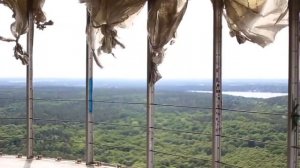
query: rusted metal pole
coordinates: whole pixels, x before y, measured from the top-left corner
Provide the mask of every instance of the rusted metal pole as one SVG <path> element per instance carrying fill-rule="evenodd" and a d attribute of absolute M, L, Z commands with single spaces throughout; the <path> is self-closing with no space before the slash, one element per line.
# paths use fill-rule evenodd
<path fill-rule="evenodd" d="M 300 6 L 299 0 L 289 0 L 289 77 L 288 94 L 289 92 L 288 99 L 288 156 L 288 168 L 297 168 L 298 148 L 298 136 L 299 138 L 298 131 L 299 109 L 299 69 L 299 13 L 299 4 Z"/>
<path fill-rule="evenodd" d="M 28 27 L 29 25 L 27 36 L 27 45 L 28 61 L 26 73 L 26 102 L 27 122 L 27 138 L 26 136 L 27 142 L 27 159 L 31 159 L 34 157 L 33 154 L 33 136 L 34 138 L 33 131 L 33 48 L 34 28 L 34 20 L 33 13 L 31 10 L 32 2 L 33 1 L 29 0 L 27 6 L 28 4 Z"/>
<path fill-rule="evenodd" d="M 94 156 L 93 143 L 94 145 L 93 136 L 93 126 L 94 122 L 93 113 L 93 57 L 90 53 L 90 49 L 87 41 L 86 46 L 86 164 L 89 165 L 94 163 Z M 87 13 L 87 30 L 89 29 L 90 23 L 90 16 L 88 12 Z"/>
<path fill-rule="evenodd" d="M 221 159 L 221 145 L 222 123 L 222 20 L 223 4 L 223 0 L 213 0 L 213 25 L 214 23 L 213 32 L 213 109 L 212 120 L 213 118 L 212 127 L 213 140 L 212 149 L 213 149 L 212 156 L 212 162 L 213 160 L 212 167 L 215 168 L 219 168 L 222 166 L 220 165 Z"/>
<path fill-rule="evenodd" d="M 151 76 L 153 69 L 153 64 L 151 55 L 150 44 L 150 40 L 148 34 L 147 37 L 147 168 L 154 168 L 154 105 L 153 107 L 154 100 L 155 84 L 151 80 Z M 147 2 L 148 8 L 148 13 L 151 8 L 152 0 L 148 0 L 148 4 Z"/>

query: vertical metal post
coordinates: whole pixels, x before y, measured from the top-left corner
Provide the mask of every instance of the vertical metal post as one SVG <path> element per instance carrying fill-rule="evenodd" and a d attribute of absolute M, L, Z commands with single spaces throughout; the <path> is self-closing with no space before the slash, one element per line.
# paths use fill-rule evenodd
<path fill-rule="evenodd" d="M 212 154 L 213 160 L 212 167 L 215 168 L 219 168 L 222 166 L 220 165 L 221 159 L 221 144 L 222 122 L 222 24 L 223 0 L 213 0 L 213 13 L 214 11 L 213 18 L 213 54 L 213 112 L 212 116 L 213 122 L 212 129 L 213 137 L 213 142 L 212 147 L 213 151 Z"/>
<path fill-rule="evenodd" d="M 27 35 L 27 51 L 29 59 L 28 60 L 26 75 L 26 102 L 27 122 L 27 155 L 27 159 L 32 159 L 33 157 L 33 47 L 34 27 L 34 20 L 32 10 L 31 12 L 32 1 L 29 0 L 27 6 L 28 4 L 28 21 L 29 27 Z"/>
<path fill-rule="evenodd" d="M 151 75 L 153 68 L 153 64 L 151 55 L 150 44 L 150 40 L 148 34 L 147 37 L 147 168 L 154 168 L 154 105 L 153 107 L 154 99 L 155 85 L 151 80 Z M 152 1 L 150 0 L 148 0 L 148 4 L 147 2 L 148 8 L 148 13 L 150 9 Z"/>
<path fill-rule="evenodd" d="M 88 165 L 93 164 L 94 160 L 93 143 L 94 145 L 93 136 L 93 57 L 90 53 L 90 49 L 87 42 L 86 47 L 86 164 Z M 90 16 L 88 12 L 87 13 L 87 30 L 89 29 L 90 23 Z"/>
<path fill-rule="evenodd" d="M 289 92 L 288 99 L 288 168 L 297 168 L 298 146 L 298 127 L 299 111 L 299 69 L 299 13 L 299 0 L 289 0 L 289 79 L 288 94 Z"/>

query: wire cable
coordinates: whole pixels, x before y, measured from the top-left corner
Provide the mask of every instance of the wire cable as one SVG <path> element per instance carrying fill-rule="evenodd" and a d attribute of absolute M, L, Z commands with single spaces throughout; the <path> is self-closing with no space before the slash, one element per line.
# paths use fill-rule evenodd
<path fill-rule="evenodd" d="M 211 136 L 212 134 L 202 132 L 198 132 L 185 130 L 180 130 L 164 128 L 154 127 L 149 127 L 156 130 L 169 131 L 167 132 L 183 133 L 199 135 L 204 135 Z M 257 140 L 245 138 L 241 138 L 224 135 L 215 135 L 220 137 L 233 139 L 247 141 L 253 141 L 267 145 L 278 145 L 283 146 L 283 144 L 267 142 L 265 142 Z M 108 125 L 124 127 L 137 128 L 141 128 L 145 129 L 148 127 L 144 126 L 140 126 L 127 124 L 123 124 L 106 122 L 93 122 L 96 124 L 104 125 Z M 35 118 L 32 120 L 39 121 L 53 122 L 70 123 L 85 123 L 85 121 L 67 120 L 49 119 Z M 23 117 L 14 118 L 12 117 L 2 117 L 1 119 L 13 119 L 11 120 L 17 119 L 15 120 L 22 119 L 27 119 Z"/>
<path fill-rule="evenodd" d="M 66 120 L 50 119 L 35 118 L 32 120 L 39 121 L 54 122 L 69 123 L 85 123 L 85 121 L 75 120 Z M 126 124 L 111 123 L 109 122 L 93 122 L 94 124 L 105 125 L 120 126 L 128 127 L 137 128 L 145 128 L 146 130 L 146 126 L 141 126 Z"/>
<path fill-rule="evenodd" d="M 154 150 L 150 150 L 151 152 L 159 154 L 172 156 L 184 158 L 196 160 L 200 160 L 204 161 L 211 162 L 212 160 L 202 158 L 198 158 L 186 155 L 170 154 L 172 153 L 163 152 Z"/>
<path fill-rule="evenodd" d="M 170 153 L 164 152 L 153 150 L 151 152 L 157 153 L 159 154 L 172 156 L 184 158 L 196 160 L 200 160 L 208 162 L 211 162 L 212 160 L 202 158 L 198 158 L 185 155 L 172 154 Z M 230 164 L 223 162 L 218 162 L 217 160 L 218 163 L 232 167 L 237 168 L 242 168 L 242 167 Z"/>
<path fill-rule="evenodd" d="M 225 108 L 224 108 L 216 108 L 218 109 L 226 111 L 237 112 L 243 113 L 256 114 L 260 114 L 269 115 L 282 116 L 286 114 L 277 113 L 265 112 L 254 111 L 242 110 L 231 109 Z"/>
<path fill-rule="evenodd" d="M 153 127 L 149 127 L 158 130 L 166 131 L 170 132 L 183 133 L 199 135 L 204 135 L 211 136 L 212 134 L 201 132 L 197 132 L 185 130 L 180 130 L 164 128 Z M 284 146 L 284 144 L 274 143 L 269 142 L 265 142 L 258 140 L 251 139 L 245 138 L 234 137 L 225 135 L 215 135 L 224 138 L 228 138 L 237 140 L 248 141 L 252 141 L 260 143 L 267 145 L 277 145 Z M 121 127 L 140 128 L 146 129 L 148 127 L 144 126 L 139 126 L 127 124 L 112 123 L 106 122 L 93 122 L 96 124 L 105 125 L 109 125 Z M 32 120 L 39 121 L 53 122 L 70 123 L 85 123 L 85 121 L 67 120 L 49 119 L 35 118 Z M 20 120 L 18 119 L 22 120 L 27 119 L 24 117 L 2 117 L 1 119 Z"/>
<path fill-rule="evenodd" d="M 132 145 L 136 147 L 128 146 L 119 146 L 108 144 L 95 143 L 94 145 L 106 148 L 113 149 L 122 150 L 126 150 L 130 149 L 128 150 L 143 151 L 147 151 L 143 148 L 135 146 L 137 145 Z"/>
<path fill-rule="evenodd" d="M 18 100 L 24 100 L 24 101 L 28 99 L 25 98 L 0 98 L 0 100 L 13 100 L 11 101 Z"/>
<path fill-rule="evenodd" d="M 24 120 L 28 118 L 25 117 L 0 117 L 0 120 Z"/>
<path fill-rule="evenodd" d="M 33 118 L 33 120 L 38 121 L 54 122 L 69 123 L 85 123 L 85 121 L 75 120 L 65 120 L 51 119 L 47 119 L 37 118 Z"/>
<path fill-rule="evenodd" d="M 158 130 L 169 131 L 169 132 L 184 133 L 190 134 L 201 135 L 207 135 L 211 136 L 212 134 L 201 132 L 196 132 L 184 130 L 180 130 L 170 129 L 164 128 L 150 127 L 151 128 Z"/>
<path fill-rule="evenodd" d="M 17 138 L 22 140 L 26 140 L 27 139 L 23 137 L 11 136 L 2 136 L 0 137 L 1 141 L 3 139 L 12 139 Z"/>
<path fill-rule="evenodd" d="M 236 140 L 248 141 L 252 141 L 260 143 L 267 145 L 271 145 L 278 146 L 286 147 L 286 145 L 278 143 L 266 142 L 261 141 L 257 140 L 250 139 L 246 138 L 241 138 L 229 136 L 223 135 L 215 135 L 218 136 L 225 138 L 228 138 Z"/>
<path fill-rule="evenodd" d="M 67 144 L 74 143 L 86 143 L 83 141 L 74 141 L 69 139 L 69 140 L 56 139 L 52 139 L 40 138 L 34 138 L 35 141 L 41 141 L 52 142 L 56 142 L 69 143 Z"/>
<path fill-rule="evenodd" d="M 298 146 L 291 146 L 291 147 L 296 149 L 300 149 L 300 147 Z"/>
<path fill-rule="evenodd" d="M 277 113 L 258 111 L 240 110 L 236 109 L 222 108 L 217 108 L 220 110 L 235 112 L 245 113 L 254 114 L 275 115 L 273 116 L 286 116 L 286 114 Z M 153 103 L 149 105 L 152 105 L 162 107 L 166 107 L 185 108 L 189 108 L 203 110 L 211 110 L 214 108 L 210 107 L 191 106 L 185 105 L 181 105 L 167 104 Z M 147 105 L 147 103 L 143 102 L 128 102 L 116 101 L 98 100 L 93 100 L 93 102 L 98 103 L 120 104 L 135 105 Z M 61 102 L 65 101 L 70 102 L 75 101 L 84 102 L 87 100 L 83 99 L 53 99 L 39 98 L 35 98 L 32 100 L 43 101 L 61 101 Z M 8 98 L 0 98 L 0 99 L 9 100 L 25 100 L 27 99 Z"/>
<path fill-rule="evenodd" d="M 53 99 L 39 98 L 35 98 L 32 100 L 41 101 L 48 101 L 52 102 L 50 101 L 57 102 L 83 102 L 87 100 L 83 99 Z"/>
<path fill-rule="evenodd" d="M 211 110 L 214 108 L 210 107 L 206 107 L 194 106 L 180 105 L 166 104 L 152 103 L 153 104 L 149 104 L 151 105 L 163 107 L 169 107 L 184 108 L 189 108 L 196 109 L 207 110 Z"/>
<path fill-rule="evenodd" d="M 117 126 L 121 126 L 135 128 L 142 128 L 146 129 L 148 127 L 144 126 L 140 126 L 127 124 L 120 124 L 116 123 L 102 122 L 94 122 L 95 124 L 108 125 Z"/>

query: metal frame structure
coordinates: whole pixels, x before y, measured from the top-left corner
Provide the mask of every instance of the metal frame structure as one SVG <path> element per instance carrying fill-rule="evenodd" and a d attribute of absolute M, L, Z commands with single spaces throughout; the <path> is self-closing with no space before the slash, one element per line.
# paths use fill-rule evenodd
<path fill-rule="evenodd" d="M 86 164 L 89 165 L 93 164 L 94 162 L 94 152 L 93 147 L 94 143 L 93 136 L 93 127 L 94 123 L 93 110 L 93 57 L 91 53 L 90 55 L 90 49 L 87 43 L 86 45 Z M 89 28 L 90 24 L 90 16 L 88 12 L 87 13 L 87 29 Z"/>
<path fill-rule="evenodd" d="M 34 18 L 33 14 L 30 9 L 28 13 L 29 27 L 27 35 L 27 45 L 28 61 L 26 73 L 26 102 L 27 122 L 27 159 L 31 159 L 34 157 L 33 152 L 33 141 L 34 137 L 33 128 L 33 48 L 34 28 Z M 29 0 L 28 3 L 28 9 L 32 8 L 32 2 Z"/>
<path fill-rule="evenodd" d="M 297 168 L 298 150 L 299 146 L 298 141 L 299 137 L 298 133 L 299 107 L 300 89 L 299 91 L 300 67 L 299 59 L 300 19 L 300 4 L 299 0 L 289 0 L 289 74 L 288 119 L 288 161 L 287 168 Z M 221 168 L 221 146 L 222 124 L 222 22 L 223 0 L 213 0 L 213 18 L 214 22 L 213 41 L 213 100 L 212 116 L 213 121 L 212 128 L 212 141 L 212 168 Z M 33 129 L 33 48 L 34 26 L 34 17 L 32 12 L 28 12 L 29 22 L 29 29 L 27 35 L 27 46 L 28 60 L 26 82 L 26 87 L 27 134 L 27 159 L 31 159 L 34 157 L 33 152 L 33 142 L 34 138 Z M 90 53 L 90 49 L 87 43 L 86 46 L 86 165 L 94 164 L 93 139 L 93 62 L 93 57 Z M 151 74 L 154 66 L 152 61 L 149 41 L 149 37 L 147 35 L 147 168 L 154 168 L 154 101 L 155 85 L 151 80 Z M 87 11 L 87 29 L 90 24 L 90 17 Z M 150 10 L 152 1 L 148 0 L 148 10 Z M 28 7 L 31 8 L 31 0 L 28 1 Z"/>
<path fill-rule="evenodd" d="M 154 101 L 155 85 L 151 80 L 151 74 L 153 71 L 153 65 L 154 67 L 152 60 L 150 46 L 150 40 L 147 34 L 147 152 L 147 168 L 154 168 L 154 107 L 153 105 Z M 152 3 L 153 1 L 152 0 L 148 0 L 147 4 L 148 10 L 148 12 L 151 8 Z"/>
<path fill-rule="evenodd" d="M 213 0 L 213 36 L 213 91 L 212 122 L 212 129 L 213 127 L 212 133 L 213 131 L 212 140 L 213 138 L 212 147 L 212 151 L 213 149 L 212 156 L 212 167 L 215 168 L 219 168 L 221 167 L 220 162 L 221 164 L 221 146 L 222 124 L 222 20 L 223 4 L 223 0 Z"/>
<path fill-rule="evenodd" d="M 298 133 L 299 107 L 300 90 L 299 85 L 299 74 L 300 76 L 299 69 L 300 71 L 299 63 L 300 59 L 299 58 L 299 30 L 300 26 L 299 25 L 299 12 L 300 6 L 299 0 L 289 0 L 289 75 L 288 98 L 288 152 L 287 156 L 288 160 L 288 168 L 296 168 L 298 160 L 298 143 L 299 137 Z"/>

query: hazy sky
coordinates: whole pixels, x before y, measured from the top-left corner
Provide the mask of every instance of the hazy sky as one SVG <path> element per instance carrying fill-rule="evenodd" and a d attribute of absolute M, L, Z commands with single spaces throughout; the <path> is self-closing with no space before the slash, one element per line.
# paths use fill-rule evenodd
<path fill-rule="evenodd" d="M 85 78 L 85 72 L 85 6 L 79 3 L 75 0 L 47 0 L 44 7 L 48 18 L 54 21 L 54 25 L 43 30 L 45 31 L 35 30 L 34 53 L 34 78 Z M 173 46 L 169 47 L 163 64 L 159 68 L 164 79 L 199 79 L 212 77 L 212 36 L 213 38 L 212 29 L 212 6 L 210 0 L 196 0 L 190 2 L 187 12 L 178 30 L 176 42 Z M 231 38 L 225 21 L 223 27 L 223 79 L 251 78 L 257 78 L 262 79 L 267 78 L 286 79 L 288 76 L 288 29 L 286 28 L 278 34 L 274 43 L 264 48 L 250 42 L 240 45 L 236 42 L 235 38 Z M 100 59 L 105 69 L 101 69 L 95 66 L 94 73 L 94 78 L 133 78 L 146 79 L 146 13 L 144 9 L 132 25 L 127 29 L 121 29 L 119 32 L 119 40 L 126 45 L 126 49 L 118 49 L 114 52 L 117 58 L 114 58 L 110 55 L 102 55 Z M 0 77 L 26 77 L 26 68 L 18 61 L 13 56 L 13 43 L 0 42 Z M 0 35 L 7 37 L 11 36 L 10 30 L 11 18 L 12 14 L 8 8 L 0 6 Z M 25 42 L 26 36 L 23 36 L 23 46 L 26 47 Z"/>

